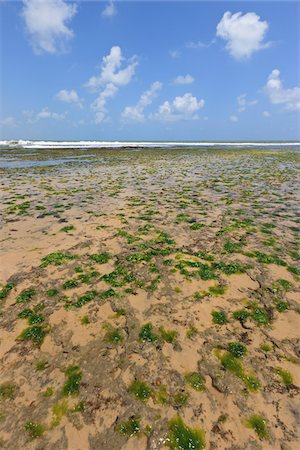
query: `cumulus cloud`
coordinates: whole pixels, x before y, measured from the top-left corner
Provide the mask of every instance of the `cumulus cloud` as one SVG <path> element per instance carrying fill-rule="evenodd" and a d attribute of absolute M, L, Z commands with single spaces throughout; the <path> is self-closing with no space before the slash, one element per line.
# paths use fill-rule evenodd
<path fill-rule="evenodd" d="M 14 127 L 16 125 L 16 121 L 15 117 L 10 116 L 0 119 L 0 125 L 10 127 Z"/>
<path fill-rule="evenodd" d="M 103 57 L 100 74 L 91 77 L 85 86 L 94 91 L 102 90 L 101 91 L 97 99 L 93 102 L 92 107 L 96 114 L 96 123 L 102 122 L 106 117 L 106 103 L 108 98 L 115 96 L 119 89 L 121 87 L 129 84 L 135 73 L 135 70 L 138 63 L 135 56 L 128 61 L 122 56 L 122 52 L 120 46 L 113 46 L 108 55 Z M 120 68 L 125 61 L 128 65 L 124 68 Z"/>
<path fill-rule="evenodd" d="M 208 48 L 212 45 L 216 43 L 216 39 L 212 39 L 210 42 L 206 43 L 205 43 L 201 41 L 191 41 L 186 44 L 186 48 L 192 49 L 207 48 Z"/>
<path fill-rule="evenodd" d="M 262 21 L 256 13 L 252 12 L 244 14 L 243 16 L 241 12 L 233 14 L 227 10 L 224 14 L 217 26 L 217 36 L 223 39 L 227 42 L 226 47 L 231 56 L 237 59 L 243 59 L 248 58 L 255 52 L 270 46 L 270 43 L 264 42 L 265 36 L 268 30 L 269 26 L 266 21 Z"/>
<path fill-rule="evenodd" d="M 283 87 L 282 81 L 280 77 L 280 72 L 278 69 L 274 69 L 269 76 L 265 88 L 267 94 L 271 103 L 276 104 L 283 104 L 287 110 L 300 110 L 300 87 L 296 87 L 285 89 Z"/>
<path fill-rule="evenodd" d="M 114 0 L 110 0 L 102 12 L 102 16 L 106 18 L 109 18 L 115 16 L 117 13 L 117 9 L 113 1 Z"/>
<path fill-rule="evenodd" d="M 176 84 L 184 85 L 191 84 L 194 82 L 194 78 L 190 75 L 188 74 L 184 76 L 181 75 L 176 77 L 174 81 L 175 85 Z"/>
<path fill-rule="evenodd" d="M 270 113 L 267 111 L 263 111 L 263 116 L 268 118 L 269 116 L 270 118 Z"/>
<path fill-rule="evenodd" d="M 70 91 L 63 89 L 64 90 L 60 90 L 56 95 L 56 99 L 57 99 L 63 102 L 77 105 L 78 106 L 81 108 L 83 107 L 82 100 L 78 95 L 76 91 L 74 90 L 70 90 Z"/>
<path fill-rule="evenodd" d="M 228 118 L 233 122 L 238 122 L 238 117 L 236 115 L 232 115 Z"/>
<path fill-rule="evenodd" d="M 49 111 L 48 107 L 46 107 L 37 113 L 31 110 L 27 110 L 23 111 L 23 114 L 25 118 L 26 118 L 28 123 L 32 124 L 37 122 L 40 120 L 47 120 L 45 119 L 57 120 L 57 121 L 65 119 L 66 115 L 66 113 L 58 113 Z"/>
<path fill-rule="evenodd" d="M 158 112 L 151 116 L 156 119 L 168 121 L 189 120 L 198 118 L 197 112 L 204 107 L 205 101 L 202 99 L 199 100 L 194 96 L 190 93 L 187 93 L 182 96 L 177 96 L 172 102 L 166 101 L 160 106 Z"/>
<path fill-rule="evenodd" d="M 171 50 L 170 49 L 169 54 L 171 57 L 171 58 L 176 59 L 180 57 L 181 53 L 179 50 Z"/>
<path fill-rule="evenodd" d="M 238 112 L 241 112 L 245 111 L 247 106 L 252 106 L 257 104 L 259 102 L 256 100 L 247 100 L 246 95 L 247 94 L 243 94 L 237 97 L 238 108 Z"/>
<path fill-rule="evenodd" d="M 24 19 L 27 30 L 31 38 L 31 43 L 36 54 L 49 53 L 53 54 L 59 52 L 64 51 L 66 42 L 70 40 L 74 34 L 72 30 L 67 25 L 76 13 L 77 7 L 75 3 L 71 4 L 63 0 L 23 0 L 23 6 L 22 15 Z"/>
<path fill-rule="evenodd" d="M 144 111 L 145 108 L 152 103 L 153 100 L 162 86 L 162 82 L 156 81 L 151 85 L 150 89 L 143 92 L 137 104 L 133 106 L 127 106 L 122 113 L 122 118 L 126 120 L 130 120 L 137 121 L 141 122 L 145 120 Z"/>
<path fill-rule="evenodd" d="M 47 107 L 43 109 L 36 115 L 36 120 L 45 119 L 63 120 L 65 118 L 65 114 L 61 114 L 54 112 L 49 111 Z"/>

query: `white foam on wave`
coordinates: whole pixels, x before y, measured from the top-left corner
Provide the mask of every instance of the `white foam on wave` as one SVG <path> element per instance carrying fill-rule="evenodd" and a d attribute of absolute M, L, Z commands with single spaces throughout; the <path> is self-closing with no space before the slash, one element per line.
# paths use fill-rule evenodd
<path fill-rule="evenodd" d="M 205 142 L 201 141 L 189 142 L 179 141 L 175 142 L 169 141 L 170 142 L 160 141 L 140 141 L 136 142 L 132 141 L 54 141 L 14 140 L 0 141 L 0 147 L 13 148 L 36 149 L 82 148 L 117 148 L 128 147 L 132 148 L 137 147 L 153 148 L 157 147 L 161 148 L 180 147 L 283 147 L 300 146 L 300 142 Z"/>

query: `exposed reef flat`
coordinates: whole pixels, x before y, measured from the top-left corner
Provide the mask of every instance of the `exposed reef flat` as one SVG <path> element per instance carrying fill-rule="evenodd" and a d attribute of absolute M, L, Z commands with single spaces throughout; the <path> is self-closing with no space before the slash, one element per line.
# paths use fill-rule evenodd
<path fill-rule="evenodd" d="M 246 450 L 267 449 L 294 450 L 300 447 L 300 343 L 299 330 L 300 296 L 300 261 L 299 240 L 300 218 L 300 155 L 296 148 L 226 149 L 174 149 L 142 148 L 98 149 L 1 149 L 2 204 L 0 299 L 1 312 L 0 351 L 0 447 L 10 450 L 26 449 L 115 450 L 215 449 Z"/>

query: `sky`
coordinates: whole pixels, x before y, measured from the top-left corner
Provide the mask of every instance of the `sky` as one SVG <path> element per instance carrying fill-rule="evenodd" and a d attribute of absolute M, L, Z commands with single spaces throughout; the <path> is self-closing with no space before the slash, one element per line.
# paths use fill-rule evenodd
<path fill-rule="evenodd" d="M 296 1 L 155 1 L 127 1 L 0 0 L 1 26 L 0 61 L 1 65 L 0 92 L 0 139 L 77 140 L 211 140 L 300 140 L 300 49 L 299 34 L 300 4 Z"/>

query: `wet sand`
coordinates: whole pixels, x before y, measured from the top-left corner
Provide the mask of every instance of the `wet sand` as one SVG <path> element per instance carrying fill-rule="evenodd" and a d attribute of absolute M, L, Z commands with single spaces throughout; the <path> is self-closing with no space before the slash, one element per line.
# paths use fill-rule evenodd
<path fill-rule="evenodd" d="M 210 449 L 269 449 L 292 450 L 300 448 L 300 345 L 299 324 L 300 302 L 300 258 L 299 241 L 300 219 L 300 155 L 295 150 L 268 149 L 238 150 L 161 149 L 77 150 L 10 150 L 1 154 L 9 163 L 1 170 L 2 204 L 0 297 L 1 317 L 0 348 L 1 368 L 0 391 L 0 447 L 6 449 L 135 450 L 181 448 Z"/>

